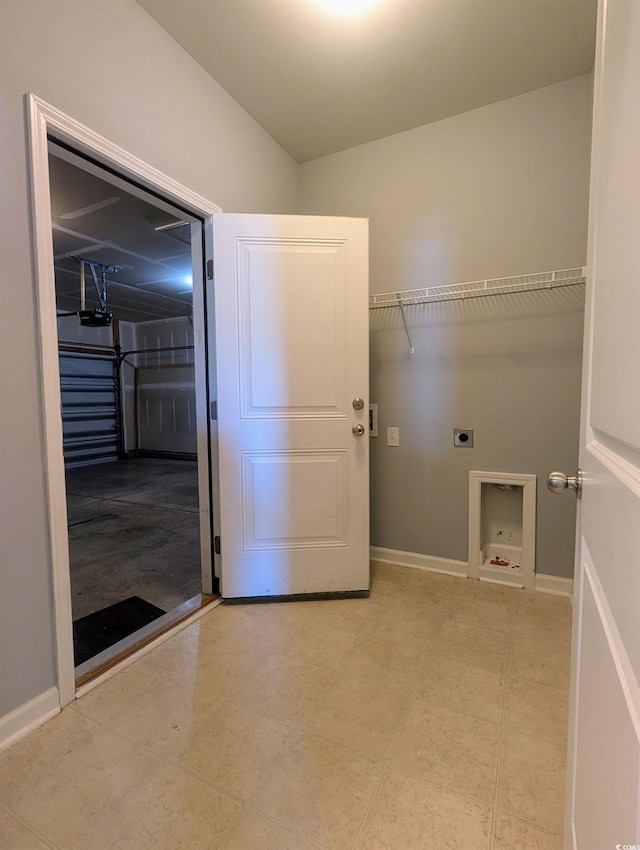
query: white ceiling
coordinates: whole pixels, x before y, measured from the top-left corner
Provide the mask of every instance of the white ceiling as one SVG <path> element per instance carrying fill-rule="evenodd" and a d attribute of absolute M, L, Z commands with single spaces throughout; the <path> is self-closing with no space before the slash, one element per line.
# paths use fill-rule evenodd
<path fill-rule="evenodd" d="M 349 16 L 332 13 L 317 0 L 136 0 L 140 5 L 300 163 L 564 80 L 591 70 L 594 56 L 596 0 L 380 0 L 367 12 Z"/>

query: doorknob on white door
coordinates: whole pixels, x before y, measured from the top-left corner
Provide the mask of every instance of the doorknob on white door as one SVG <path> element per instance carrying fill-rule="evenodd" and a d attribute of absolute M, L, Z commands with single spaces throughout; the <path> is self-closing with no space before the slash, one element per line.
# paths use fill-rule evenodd
<path fill-rule="evenodd" d="M 359 423 L 354 425 L 353 424 L 352 431 L 355 436 L 362 437 L 365 433 L 365 428 L 362 424 Z"/>
<path fill-rule="evenodd" d="M 560 494 L 571 488 L 575 493 L 577 498 L 580 499 L 582 494 L 582 490 L 583 474 L 581 469 L 578 469 L 575 476 L 571 477 L 566 476 L 564 473 L 556 471 L 550 473 L 547 478 L 547 484 L 548 488 L 553 494 Z"/>

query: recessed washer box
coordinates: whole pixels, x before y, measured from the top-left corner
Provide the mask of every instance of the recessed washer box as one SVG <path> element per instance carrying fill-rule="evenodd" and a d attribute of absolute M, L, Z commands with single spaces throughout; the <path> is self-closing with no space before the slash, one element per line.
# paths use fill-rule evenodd
<path fill-rule="evenodd" d="M 471 448 L 474 444 L 474 429 L 462 429 L 454 428 L 454 447 L 464 447 Z"/>

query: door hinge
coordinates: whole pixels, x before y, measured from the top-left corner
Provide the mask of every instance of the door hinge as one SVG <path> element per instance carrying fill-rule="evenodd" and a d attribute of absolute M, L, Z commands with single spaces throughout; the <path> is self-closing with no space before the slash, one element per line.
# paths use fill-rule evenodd
<path fill-rule="evenodd" d="M 215 554 L 220 555 L 221 553 L 221 549 L 220 536 L 214 536 L 214 550 Z"/>
<path fill-rule="evenodd" d="M 217 421 L 217 401 L 211 401 L 210 404 L 210 419 L 214 421 Z"/>
<path fill-rule="evenodd" d="M 209 259 L 206 264 L 207 274 L 207 279 L 209 280 L 213 280 L 214 276 L 213 264 L 213 260 Z"/>

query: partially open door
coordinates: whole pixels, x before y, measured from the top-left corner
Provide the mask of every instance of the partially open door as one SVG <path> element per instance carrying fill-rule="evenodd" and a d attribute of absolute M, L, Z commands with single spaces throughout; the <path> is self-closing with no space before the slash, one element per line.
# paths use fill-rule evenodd
<path fill-rule="evenodd" d="M 214 271 L 220 485 L 221 593 L 226 599 L 363 591 L 369 588 L 368 332 L 368 221 L 340 218 L 222 214 L 214 217 Z"/>
<path fill-rule="evenodd" d="M 640 846 L 640 406 L 640 275 L 636 248 L 640 229 L 640 114 L 637 103 L 640 86 L 640 4 L 621 0 L 601 0 L 599 6 L 598 44 L 596 58 L 586 334 L 580 457 L 584 478 L 577 551 L 569 763 L 569 786 L 565 848 L 588 850 Z"/>

